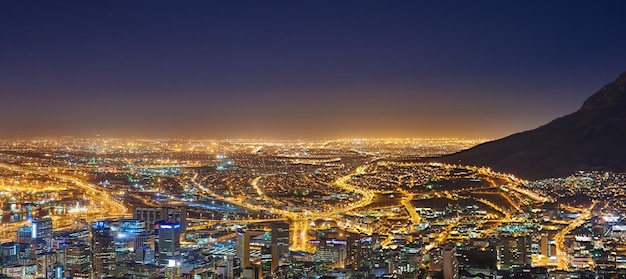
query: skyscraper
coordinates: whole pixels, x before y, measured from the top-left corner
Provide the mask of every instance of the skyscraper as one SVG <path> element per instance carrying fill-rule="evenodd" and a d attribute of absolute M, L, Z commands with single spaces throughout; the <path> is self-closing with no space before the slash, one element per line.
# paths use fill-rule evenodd
<path fill-rule="evenodd" d="M 31 221 L 32 225 L 31 234 L 32 239 L 39 238 L 43 239 L 47 242 L 49 242 L 52 236 L 53 228 L 52 219 L 48 217 L 44 218 L 38 218 Z"/>
<path fill-rule="evenodd" d="M 236 256 L 240 259 L 241 264 L 241 268 L 244 269 L 250 266 L 250 236 L 251 238 L 249 231 L 243 232 L 238 230 L 237 235 L 236 241 L 237 249 L 236 253 L 237 252 Z"/>
<path fill-rule="evenodd" d="M 290 232 L 289 230 L 290 228 L 288 223 L 284 223 L 280 222 L 281 223 L 273 223 L 271 226 L 271 245 L 276 247 L 278 255 L 277 254 L 278 258 L 282 258 L 289 254 L 290 237 L 289 236 Z"/>
<path fill-rule="evenodd" d="M 136 219 L 141 220 L 146 222 L 146 230 L 151 231 L 155 229 L 154 225 L 155 222 L 168 219 L 180 223 L 183 234 L 186 229 L 186 219 L 187 211 L 185 207 L 180 207 L 176 208 L 170 207 L 136 207 L 133 212 L 133 218 Z"/>
<path fill-rule="evenodd" d="M 352 266 L 355 270 L 365 265 L 369 265 L 374 250 L 373 246 L 375 245 L 375 238 L 371 236 L 361 235 L 350 235 L 347 239 L 347 257 L 346 264 Z"/>
<path fill-rule="evenodd" d="M 499 260 L 500 268 L 505 269 L 509 269 L 526 265 L 531 263 L 531 259 L 528 251 L 530 248 L 530 241 L 527 235 L 521 236 L 502 236 L 500 239 L 499 256 Z"/>
<path fill-rule="evenodd" d="M 145 232 L 136 236 L 135 236 L 133 244 L 133 250 L 137 251 L 138 250 L 143 247 L 144 248 L 154 249 L 155 247 L 154 241 L 155 243 L 155 238 L 154 234 Z"/>
<path fill-rule="evenodd" d="M 268 276 L 272 274 L 273 274 L 277 267 L 277 261 L 276 257 L 277 255 L 276 246 L 274 245 L 266 245 L 262 247 L 261 248 L 261 264 L 262 276 Z"/>
<path fill-rule="evenodd" d="M 338 240 L 334 239 L 321 239 L 316 252 L 314 256 L 313 255 L 314 260 L 329 263 L 334 264 L 334 267 L 340 268 L 344 268 L 346 264 L 347 252 L 347 241 Z"/>
<path fill-rule="evenodd" d="M 455 279 L 459 278 L 458 273 L 458 269 L 459 265 L 456 256 L 456 246 L 446 246 L 443 250 L 443 271 L 444 279 Z"/>
<path fill-rule="evenodd" d="M 116 260 L 114 241 L 114 237 L 109 226 L 105 225 L 103 221 L 97 221 L 92 228 L 92 243 L 93 265 L 93 278 L 98 279 L 110 276 L 114 276 Z"/>
<path fill-rule="evenodd" d="M 92 251 L 88 244 L 80 241 L 66 243 L 61 247 L 65 252 L 64 260 L 60 261 L 65 265 L 65 271 L 69 277 L 76 279 L 89 279 L 92 267 L 91 255 Z"/>
<path fill-rule="evenodd" d="M 180 238 L 182 227 L 180 223 L 169 220 L 162 220 L 155 223 L 155 227 L 158 231 L 158 243 L 157 248 L 159 259 L 159 264 L 166 266 L 173 266 L 180 263 Z"/>
<path fill-rule="evenodd" d="M 32 240 L 32 227 L 28 226 L 23 226 L 25 227 L 18 228 L 17 233 L 17 242 L 24 243 L 30 243 Z"/>
<path fill-rule="evenodd" d="M 12 265 L 17 263 L 17 261 L 20 249 L 20 243 L 16 242 L 6 242 L 8 243 L 3 243 L 0 245 L 1 249 L 1 260 L 2 266 Z"/>

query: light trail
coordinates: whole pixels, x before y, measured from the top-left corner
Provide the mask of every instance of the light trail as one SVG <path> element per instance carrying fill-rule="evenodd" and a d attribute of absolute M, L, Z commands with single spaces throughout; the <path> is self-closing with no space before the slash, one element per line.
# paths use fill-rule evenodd
<path fill-rule="evenodd" d="M 557 233 L 554 238 L 556 248 L 557 252 L 557 268 L 561 270 L 568 270 L 570 265 L 569 256 L 565 250 L 564 243 L 565 236 L 570 232 L 583 224 L 592 217 L 593 213 L 593 209 L 597 203 L 595 200 L 590 207 L 583 211 L 579 217 L 574 220 L 567 226 Z"/>
<path fill-rule="evenodd" d="M 414 196 L 414 194 L 410 194 L 405 196 L 402 198 L 401 203 L 405 208 L 408 212 L 411 218 L 411 222 L 415 225 L 420 223 L 421 221 L 421 216 L 416 212 L 416 208 L 412 205 L 412 201 Z"/>
<path fill-rule="evenodd" d="M 71 225 L 81 219 L 85 219 L 89 221 L 94 221 L 107 218 L 124 217 L 129 217 L 129 209 L 121 202 L 112 197 L 108 190 L 98 188 L 96 185 L 91 184 L 76 177 L 68 175 L 55 173 L 50 169 L 45 171 L 37 168 L 32 168 L 0 163 L 0 167 L 12 171 L 24 173 L 35 174 L 55 178 L 68 183 L 81 190 L 88 196 L 91 203 L 98 207 L 91 208 L 85 212 L 81 212 L 69 213 L 65 215 L 69 219 L 59 220 L 54 224 L 59 230 L 64 229 L 71 228 Z"/>

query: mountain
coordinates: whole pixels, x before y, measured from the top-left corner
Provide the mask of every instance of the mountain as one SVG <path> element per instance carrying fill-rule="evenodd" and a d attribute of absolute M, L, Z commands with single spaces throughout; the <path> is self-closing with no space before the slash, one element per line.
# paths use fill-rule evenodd
<path fill-rule="evenodd" d="M 626 172 L 626 71 L 615 81 L 606 85 L 596 93 L 589 97 L 578 111 L 554 120 L 547 124 L 535 129 L 511 135 L 501 139 L 485 143 L 464 151 L 442 157 L 428 159 L 434 161 L 467 165 L 488 166 L 497 171 L 516 175 L 521 178 L 534 180 L 552 177 L 561 177 L 569 175 L 578 170 L 604 170 L 618 172 Z"/>

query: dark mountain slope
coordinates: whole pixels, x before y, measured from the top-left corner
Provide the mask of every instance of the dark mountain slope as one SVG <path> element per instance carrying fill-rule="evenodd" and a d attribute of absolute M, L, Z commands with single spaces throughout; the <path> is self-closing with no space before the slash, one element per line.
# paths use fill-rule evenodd
<path fill-rule="evenodd" d="M 497 140 L 479 145 L 473 148 L 450 155 L 428 160 L 467 165 L 488 166 L 497 171 L 511 173 L 525 179 L 536 179 L 566 176 L 578 170 L 605 170 L 621 172 L 626 170 L 626 73 L 623 73 L 616 81 L 605 86 L 599 91 L 587 99 L 579 110 L 571 114 L 564 116 L 536 129 L 516 134 Z"/>

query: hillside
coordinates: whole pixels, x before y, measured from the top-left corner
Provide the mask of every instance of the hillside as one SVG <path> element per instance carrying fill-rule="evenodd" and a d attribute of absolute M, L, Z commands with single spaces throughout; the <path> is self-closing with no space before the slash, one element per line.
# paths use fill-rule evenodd
<path fill-rule="evenodd" d="M 511 135 L 501 139 L 485 143 L 464 151 L 438 158 L 432 158 L 428 161 L 435 161 L 468 165 L 488 166 L 495 170 L 514 174 L 525 179 L 536 179 L 566 176 L 578 170 L 606 170 L 620 172 L 626 171 L 626 71 L 615 81 L 605 86 L 586 100 L 580 109 L 573 113 L 554 120 L 547 124 L 532 130 Z"/>

